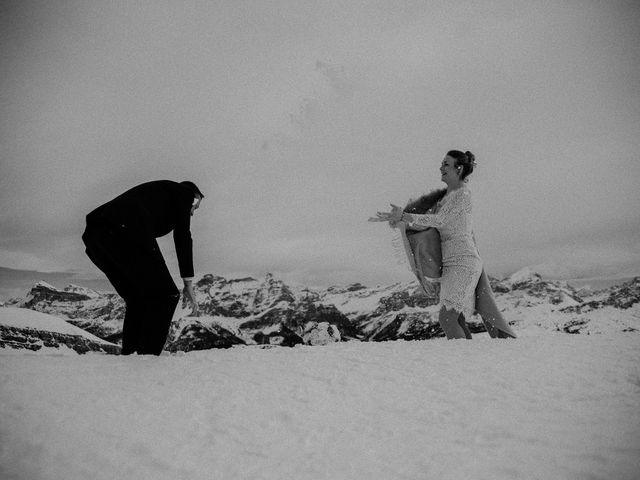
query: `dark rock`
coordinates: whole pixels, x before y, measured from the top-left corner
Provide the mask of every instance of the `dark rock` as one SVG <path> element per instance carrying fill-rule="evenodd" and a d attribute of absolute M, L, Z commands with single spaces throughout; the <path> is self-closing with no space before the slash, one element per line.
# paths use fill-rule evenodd
<path fill-rule="evenodd" d="M 292 347 L 296 345 L 303 344 L 303 338 L 285 326 L 281 324 L 277 328 L 267 332 L 269 333 L 260 332 L 256 333 L 253 338 L 257 345 L 276 345 L 286 347 Z"/>
<path fill-rule="evenodd" d="M 345 287 L 341 286 L 331 286 L 327 288 L 327 293 L 336 293 L 355 292 L 368 288 L 360 283 L 355 283 Z"/>
<path fill-rule="evenodd" d="M 562 331 L 566 333 L 573 334 L 577 334 L 581 333 L 581 330 L 585 328 L 590 321 L 587 319 L 575 319 L 565 323 L 562 327 Z"/>

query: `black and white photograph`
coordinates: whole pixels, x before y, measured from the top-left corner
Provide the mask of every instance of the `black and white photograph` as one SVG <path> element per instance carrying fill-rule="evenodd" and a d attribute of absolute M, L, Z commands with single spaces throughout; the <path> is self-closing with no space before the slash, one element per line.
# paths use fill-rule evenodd
<path fill-rule="evenodd" d="M 7 0 L 0 3 L 0 476 L 4 480 L 294 480 L 637 480 L 640 476 L 640 2 L 629 0 Z"/>

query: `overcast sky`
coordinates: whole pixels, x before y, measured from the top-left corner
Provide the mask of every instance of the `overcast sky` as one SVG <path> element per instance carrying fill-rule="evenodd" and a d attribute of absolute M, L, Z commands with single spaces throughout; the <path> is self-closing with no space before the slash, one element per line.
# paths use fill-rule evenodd
<path fill-rule="evenodd" d="M 85 256 L 81 238 L 86 213 L 134 185 L 153 179 L 194 180 L 207 196 L 192 221 L 196 271 L 229 276 L 271 273 L 318 286 L 358 281 L 370 284 L 412 279 L 409 271 L 394 258 L 389 227 L 366 222 L 374 212 L 441 186 L 437 169 L 447 149 L 472 150 L 479 166 L 471 178 L 477 241 L 488 273 L 500 277 L 528 265 L 549 276 L 567 278 L 640 273 L 640 3 L 633 1 L 324 1 L 320 0 L 228 1 L 28 1 L 2 2 L 0 33 L 0 226 L 0 266 L 40 271 L 75 271 L 90 277 L 99 273 Z M 160 242 L 173 272 L 178 272 L 170 237 Z"/>

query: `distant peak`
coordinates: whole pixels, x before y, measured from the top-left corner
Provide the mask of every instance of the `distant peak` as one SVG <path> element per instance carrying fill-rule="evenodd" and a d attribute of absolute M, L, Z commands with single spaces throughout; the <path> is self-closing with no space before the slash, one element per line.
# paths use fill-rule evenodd
<path fill-rule="evenodd" d="M 100 295 L 94 290 L 86 287 L 78 286 L 73 284 L 69 284 L 68 286 L 64 288 L 64 292 L 81 294 L 86 295 L 90 297 L 96 297 Z"/>
<path fill-rule="evenodd" d="M 538 281 L 542 279 L 541 275 L 534 271 L 529 267 L 524 267 L 511 275 L 504 281 L 513 285 L 525 282 Z"/>
<path fill-rule="evenodd" d="M 40 289 L 42 288 L 46 289 L 55 290 L 57 291 L 58 289 L 52 285 L 44 281 L 40 280 L 33 285 L 32 289 Z"/>

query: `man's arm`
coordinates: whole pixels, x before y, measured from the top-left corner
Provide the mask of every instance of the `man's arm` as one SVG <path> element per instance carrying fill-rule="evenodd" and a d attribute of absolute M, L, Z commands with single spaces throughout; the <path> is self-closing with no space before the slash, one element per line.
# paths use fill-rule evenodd
<path fill-rule="evenodd" d="M 180 274 L 184 283 L 183 293 L 186 298 L 193 308 L 192 314 L 197 314 L 197 304 L 193 287 L 193 279 L 194 275 L 193 262 L 192 239 L 190 229 L 191 207 L 188 203 L 182 206 L 178 220 L 173 231 L 174 242 L 179 266 Z"/>

